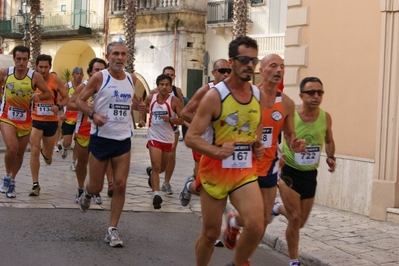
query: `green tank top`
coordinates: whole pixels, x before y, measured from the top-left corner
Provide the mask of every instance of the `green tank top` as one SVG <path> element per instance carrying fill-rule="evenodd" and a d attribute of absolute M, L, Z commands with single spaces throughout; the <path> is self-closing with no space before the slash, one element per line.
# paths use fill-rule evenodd
<path fill-rule="evenodd" d="M 321 151 L 323 147 L 325 139 L 327 126 L 326 121 L 326 114 L 324 110 L 320 109 L 319 115 L 317 119 L 312 123 L 306 123 L 302 121 L 299 115 L 297 110 L 295 110 L 294 119 L 295 131 L 297 139 L 305 139 L 308 152 L 307 154 L 303 153 L 295 153 L 290 149 L 288 144 L 284 141 L 283 146 L 283 152 L 285 155 L 286 165 L 301 171 L 305 171 L 314 170 L 318 168 L 320 159 Z"/>

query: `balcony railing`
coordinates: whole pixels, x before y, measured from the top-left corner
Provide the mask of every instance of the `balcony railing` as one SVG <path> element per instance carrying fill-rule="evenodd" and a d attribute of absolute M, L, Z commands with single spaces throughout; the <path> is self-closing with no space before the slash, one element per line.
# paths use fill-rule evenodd
<path fill-rule="evenodd" d="M 222 1 L 218 1 L 208 2 L 207 5 L 207 24 L 224 23 L 232 23 L 233 21 L 233 0 L 224 0 Z M 247 15 L 248 21 L 252 21 L 250 19 L 250 8 L 248 8 L 247 11 Z"/>
<path fill-rule="evenodd" d="M 275 35 L 271 36 L 257 35 L 250 35 L 250 38 L 251 37 L 257 41 L 258 45 L 258 57 L 261 58 L 269 54 L 277 54 L 284 58 L 284 47 L 285 49 L 284 42 L 284 35 Z"/>
<path fill-rule="evenodd" d="M 138 0 L 137 3 L 137 8 L 140 10 L 149 9 L 153 9 L 166 8 L 175 7 L 179 6 L 179 0 Z M 112 5 L 112 11 L 114 14 L 123 13 L 125 8 L 125 5 L 124 0 L 113 0 Z"/>
<path fill-rule="evenodd" d="M 50 30 L 61 29 L 78 29 L 80 26 L 90 28 L 94 30 L 98 30 L 103 28 L 103 22 L 100 16 L 94 11 L 88 11 L 84 10 L 80 12 L 44 12 L 41 14 L 45 16 L 43 27 L 44 31 Z M 0 21 L 0 33 L 16 33 L 21 32 L 21 26 L 17 22 L 16 17 L 14 16 L 7 20 Z"/>

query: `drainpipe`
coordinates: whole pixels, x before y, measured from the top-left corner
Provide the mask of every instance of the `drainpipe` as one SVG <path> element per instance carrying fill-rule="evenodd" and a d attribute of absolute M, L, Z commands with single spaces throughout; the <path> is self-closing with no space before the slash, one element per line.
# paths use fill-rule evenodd
<path fill-rule="evenodd" d="M 107 50 L 108 40 L 109 22 L 108 18 L 109 6 L 109 0 L 104 0 L 104 31 L 103 29 L 104 37 L 104 53 L 105 54 Z M 103 54 L 103 58 L 105 58 L 105 57 Z"/>
<path fill-rule="evenodd" d="M 177 30 L 179 19 L 176 17 L 175 16 L 174 23 L 174 62 L 173 66 L 176 72 L 177 53 L 177 44 L 178 46 Z"/>

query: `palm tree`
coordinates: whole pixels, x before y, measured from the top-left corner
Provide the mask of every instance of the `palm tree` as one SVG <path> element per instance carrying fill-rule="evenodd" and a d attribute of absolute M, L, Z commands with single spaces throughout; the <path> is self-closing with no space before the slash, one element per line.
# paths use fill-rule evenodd
<path fill-rule="evenodd" d="M 246 0 L 234 0 L 233 7 L 233 37 L 235 38 L 241 36 L 246 36 L 246 32 L 247 14 L 247 4 Z"/>
<path fill-rule="evenodd" d="M 36 20 L 36 16 L 40 14 L 40 0 L 31 0 L 30 2 L 31 6 L 30 19 L 30 45 L 31 55 L 30 64 L 32 69 L 35 69 L 36 65 L 35 66 L 35 61 L 38 55 L 40 55 L 41 51 L 41 28 L 37 25 Z"/>
<path fill-rule="evenodd" d="M 129 55 L 126 68 L 127 72 L 132 73 L 134 73 L 135 49 L 135 39 L 137 19 L 137 0 L 125 0 L 125 4 L 124 25 L 124 31 L 127 49 Z"/>

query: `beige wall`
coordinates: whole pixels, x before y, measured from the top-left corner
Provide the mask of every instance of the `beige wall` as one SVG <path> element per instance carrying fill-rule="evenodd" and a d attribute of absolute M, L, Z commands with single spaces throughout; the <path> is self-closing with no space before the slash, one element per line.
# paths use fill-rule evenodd
<path fill-rule="evenodd" d="M 299 104 L 299 83 L 305 76 L 317 76 L 323 81 L 326 92 L 321 107 L 332 115 L 334 137 L 336 145 L 337 168 L 334 174 L 328 172 L 324 159 L 321 158 L 318 179 L 318 187 L 315 201 L 324 205 L 366 215 L 370 215 L 370 209 L 376 200 L 373 180 L 375 171 L 376 149 L 379 142 L 377 138 L 377 128 L 379 124 L 379 107 L 380 75 L 382 14 L 380 8 L 380 1 L 344 0 L 288 0 L 285 62 L 286 66 L 285 85 L 285 92 Z"/>
<path fill-rule="evenodd" d="M 377 118 L 379 67 L 381 15 L 379 8 L 379 1 L 368 1 L 366 6 L 363 0 L 336 0 L 332 1 L 304 0 L 301 7 L 309 6 L 308 17 L 309 26 L 302 27 L 302 45 L 308 48 L 307 67 L 300 68 L 298 81 L 307 76 L 318 76 L 323 82 L 326 93 L 321 107 L 332 115 L 334 135 L 336 143 L 336 153 L 351 156 L 374 159 L 375 155 L 375 145 Z M 300 90 L 296 87 L 290 91 L 297 95 Z"/>

